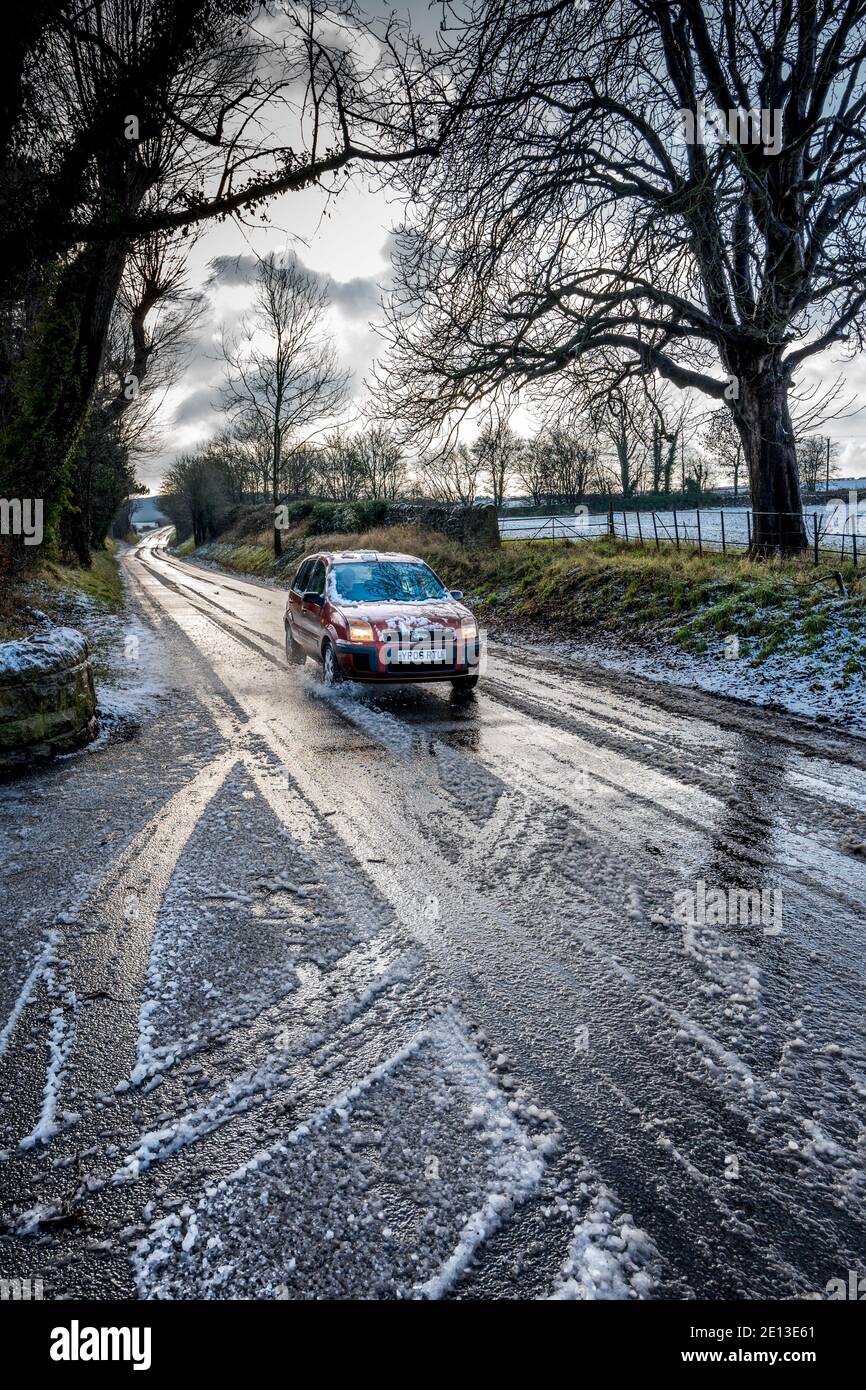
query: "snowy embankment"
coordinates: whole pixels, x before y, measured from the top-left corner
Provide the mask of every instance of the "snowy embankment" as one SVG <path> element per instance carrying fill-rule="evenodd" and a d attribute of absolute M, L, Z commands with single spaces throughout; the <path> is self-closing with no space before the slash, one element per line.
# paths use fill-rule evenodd
<path fill-rule="evenodd" d="M 64 591 L 62 601 L 64 615 L 86 634 L 91 647 L 96 689 L 98 735 L 91 747 L 97 748 L 116 736 L 126 736 L 140 724 L 154 717 L 167 696 L 170 684 L 169 675 L 165 670 L 160 641 L 153 629 L 139 618 L 131 606 L 123 570 L 124 598 L 121 606 L 115 609 L 83 592 L 72 589 Z M 121 556 L 131 548 L 119 542 L 118 552 Z"/>
<path fill-rule="evenodd" d="M 840 684 L 840 670 L 851 639 L 847 627 L 840 623 L 836 631 L 827 631 L 820 650 L 796 655 L 784 649 L 761 660 L 745 655 L 726 655 L 726 643 L 721 638 L 700 655 L 691 654 L 662 639 L 639 645 L 623 637 L 605 636 L 603 640 L 545 640 L 541 633 L 533 644 L 550 651 L 557 656 L 607 671 L 634 675 L 681 688 L 698 690 L 813 719 L 837 723 L 848 731 L 866 735 L 866 681 L 861 673 L 850 676 L 844 686 Z"/>
<path fill-rule="evenodd" d="M 99 742 L 115 734 L 127 731 L 155 716 L 168 693 L 168 677 L 162 666 L 159 642 L 154 632 L 132 613 L 95 615 L 91 623 L 97 634 L 94 641 L 99 662 L 97 685 L 97 711 L 100 727 Z"/>
<path fill-rule="evenodd" d="M 170 674 L 163 669 L 162 645 L 154 631 L 131 607 L 116 556 L 129 548 L 120 544 L 95 554 L 92 570 L 48 566 L 35 572 L 13 592 L 5 627 L 15 640 L 0 641 L 0 768 L 26 768 L 51 756 L 70 753 L 87 745 L 91 751 L 116 736 L 128 736 L 140 723 L 156 714 L 170 687 Z"/>

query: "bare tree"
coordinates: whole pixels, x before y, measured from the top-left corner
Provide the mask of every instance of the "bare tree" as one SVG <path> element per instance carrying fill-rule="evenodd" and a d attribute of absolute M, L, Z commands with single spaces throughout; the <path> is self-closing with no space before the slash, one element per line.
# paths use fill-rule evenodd
<path fill-rule="evenodd" d="M 262 452 L 257 446 L 257 441 L 244 438 L 233 431 L 225 424 L 208 442 L 200 453 L 218 469 L 225 481 L 225 491 L 233 503 L 258 502 L 267 498 L 269 452 L 267 446 Z"/>
<path fill-rule="evenodd" d="M 360 495 L 359 459 L 348 435 L 342 430 L 336 430 L 326 436 L 321 447 L 315 452 L 313 489 L 329 501 L 350 502 Z"/>
<path fill-rule="evenodd" d="M 692 490 L 699 496 L 711 486 L 713 470 L 711 462 L 704 456 L 694 451 L 690 451 L 686 463 L 684 459 L 684 491 L 688 492 Z"/>
<path fill-rule="evenodd" d="M 462 410 L 505 386 L 537 385 L 576 364 L 611 349 L 682 388 L 695 388 L 730 410 L 742 442 L 755 512 L 753 554 L 799 551 L 805 544 L 789 395 L 799 365 L 833 345 L 862 346 L 866 303 L 866 145 L 862 133 L 866 108 L 866 6 L 862 0 L 817 4 L 812 0 L 620 0 L 576 6 L 569 0 L 489 0 L 477 6 L 453 62 L 469 65 L 485 45 L 489 57 L 481 87 L 450 130 L 445 157 L 415 173 L 416 213 L 401 241 L 387 380 L 392 402 L 417 429 Z"/>
<path fill-rule="evenodd" d="M 166 473 L 161 504 L 175 526 L 179 541 L 192 534 L 196 547 L 217 536 L 230 500 L 226 477 L 218 461 L 205 450 L 179 457 Z"/>
<path fill-rule="evenodd" d="M 521 459 L 518 478 L 535 506 L 540 505 L 543 499 L 550 494 L 551 486 L 551 476 L 550 457 L 545 445 L 544 431 L 540 431 L 535 436 L 527 440 Z"/>
<path fill-rule="evenodd" d="M 644 476 L 645 450 L 643 445 L 644 415 L 646 407 L 646 398 L 641 382 L 633 377 L 626 377 L 593 406 L 593 414 L 598 431 L 609 438 L 615 453 L 619 489 L 625 499 L 640 491 Z"/>
<path fill-rule="evenodd" d="M 825 436 L 815 435 L 808 435 L 797 440 L 797 456 L 801 485 L 804 491 L 813 494 L 817 492 L 821 483 L 829 480 L 837 471 L 838 444 Z"/>
<path fill-rule="evenodd" d="M 406 460 L 401 442 L 392 430 L 381 424 L 373 424 L 350 433 L 346 428 L 337 429 L 326 436 L 321 447 L 309 451 L 312 489 L 329 500 L 344 502 L 360 500 L 389 500 L 401 495 L 406 479 Z"/>
<path fill-rule="evenodd" d="M 399 495 L 404 485 L 406 473 L 406 462 L 401 442 L 386 425 L 370 425 L 353 436 L 351 442 L 357 485 L 357 497 L 376 500 L 391 500 Z"/>
<path fill-rule="evenodd" d="M 422 458 L 417 467 L 418 480 L 427 496 L 435 500 L 468 507 L 474 504 L 480 486 L 482 466 L 478 452 L 470 448 L 465 443 L 460 442 L 431 453 Z"/>
<path fill-rule="evenodd" d="M 269 442 L 268 488 L 275 508 L 284 492 L 306 492 L 311 474 L 310 457 L 303 449 L 314 426 L 321 428 L 344 404 L 348 376 L 339 366 L 332 342 L 324 335 L 323 316 L 328 304 L 327 291 L 291 257 L 283 263 L 273 254 L 259 260 L 254 310 L 242 322 L 235 335 L 223 334 L 221 349 L 225 366 L 223 402 L 236 427 L 248 437 Z M 274 520 L 274 551 L 281 555 L 281 534 Z"/>
<path fill-rule="evenodd" d="M 521 461 L 519 476 L 536 505 L 544 501 L 551 503 L 577 502 L 586 494 L 599 467 L 600 454 L 597 442 L 586 426 L 580 431 L 566 424 L 555 424 L 543 428 L 526 444 Z"/>
<path fill-rule="evenodd" d="M 510 481 L 518 472 L 522 456 L 523 442 L 511 428 L 508 415 L 495 406 L 487 416 L 472 447 L 480 471 L 489 482 L 494 505 L 500 508 L 507 493 Z"/>
<path fill-rule="evenodd" d="M 202 306 L 201 296 L 190 292 L 186 277 L 186 246 L 172 235 L 156 233 L 142 240 L 126 263 L 85 430 L 71 470 L 71 506 L 62 519 L 61 547 L 89 567 L 92 549 L 103 542 L 110 522 L 125 497 L 140 490 L 135 477 L 135 464 L 159 445 L 158 412 L 168 390 L 178 381 L 186 363 L 190 338 L 199 320 Z"/>
<path fill-rule="evenodd" d="M 701 441 L 714 460 L 716 471 L 724 477 L 730 477 L 733 483 L 734 498 L 738 498 L 741 469 L 743 465 L 743 449 L 741 437 L 728 410 L 724 408 L 711 412 Z"/>

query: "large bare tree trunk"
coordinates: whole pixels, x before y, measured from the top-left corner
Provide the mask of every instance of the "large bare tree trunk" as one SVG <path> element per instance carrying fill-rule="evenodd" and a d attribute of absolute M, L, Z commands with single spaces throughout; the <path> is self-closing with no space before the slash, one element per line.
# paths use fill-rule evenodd
<path fill-rule="evenodd" d="M 757 559 L 774 554 L 790 555 L 801 552 L 807 545 L 801 502 L 795 444 L 787 397 L 789 384 L 787 371 L 778 355 L 772 354 L 758 367 L 739 376 L 740 396 L 733 404 L 733 413 L 742 441 L 750 482 L 753 516 L 751 555 Z"/>

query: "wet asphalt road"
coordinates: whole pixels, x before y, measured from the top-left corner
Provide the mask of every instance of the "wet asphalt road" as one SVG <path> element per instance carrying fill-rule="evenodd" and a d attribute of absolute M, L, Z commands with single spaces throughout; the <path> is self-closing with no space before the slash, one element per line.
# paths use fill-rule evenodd
<path fill-rule="evenodd" d="M 47 1296 L 788 1298 L 823 1292 L 829 1280 L 864 1268 L 866 744 L 831 730 L 494 644 L 476 698 L 460 702 L 447 685 L 386 691 L 322 689 L 311 663 L 301 672 L 284 662 L 281 592 L 175 560 L 152 537 L 124 559 L 133 603 L 152 635 L 142 659 L 172 687 L 155 717 L 132 736 L 0 789 L 3 925 L 0 965 L 0 1275 L 42 1278 Z M 761 923 L 675 921 L 674 894 L 712 888 L 775 891 L 781 931 L 768 934 Z"/>

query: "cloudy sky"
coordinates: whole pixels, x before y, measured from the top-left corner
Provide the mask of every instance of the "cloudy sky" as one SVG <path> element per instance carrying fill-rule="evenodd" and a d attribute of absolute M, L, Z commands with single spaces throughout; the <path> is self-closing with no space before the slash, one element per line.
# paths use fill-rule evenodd
<path fill-rule="evenodd" d="M 329 282 L 329 323 L 343 364 L 353 373 L 350 391 L 357 402 L 363 395 L 363 380 L 373 360 L 378 340 L 371 323 L 377 319 L 380 296 L 390 270 L 390 230 L 398 211 L 381 191 L 356 182 L 330 203 L 322 191 L 313 189 L 279 198 L 270 205 L 268 226 L 253 228 L 225 221 L 207 229 L 193 248 L 189 260 L 189 284 L 204 295 L 204 313 L 182 379 L 165 397 L 159 410 L 160 452 L 138 463 L 138 477 L 153 491 L 158 491 L 163 470 L 177 454 L 195 447 L 212 435 L 220 425 L 219 398 L 223 369 L 219 354 L 220 325 L 233 326 L 250 308 L 254 293 L 251 280 L 255 259 L 272 251 L 295 256 L 304 267 Z"/>

